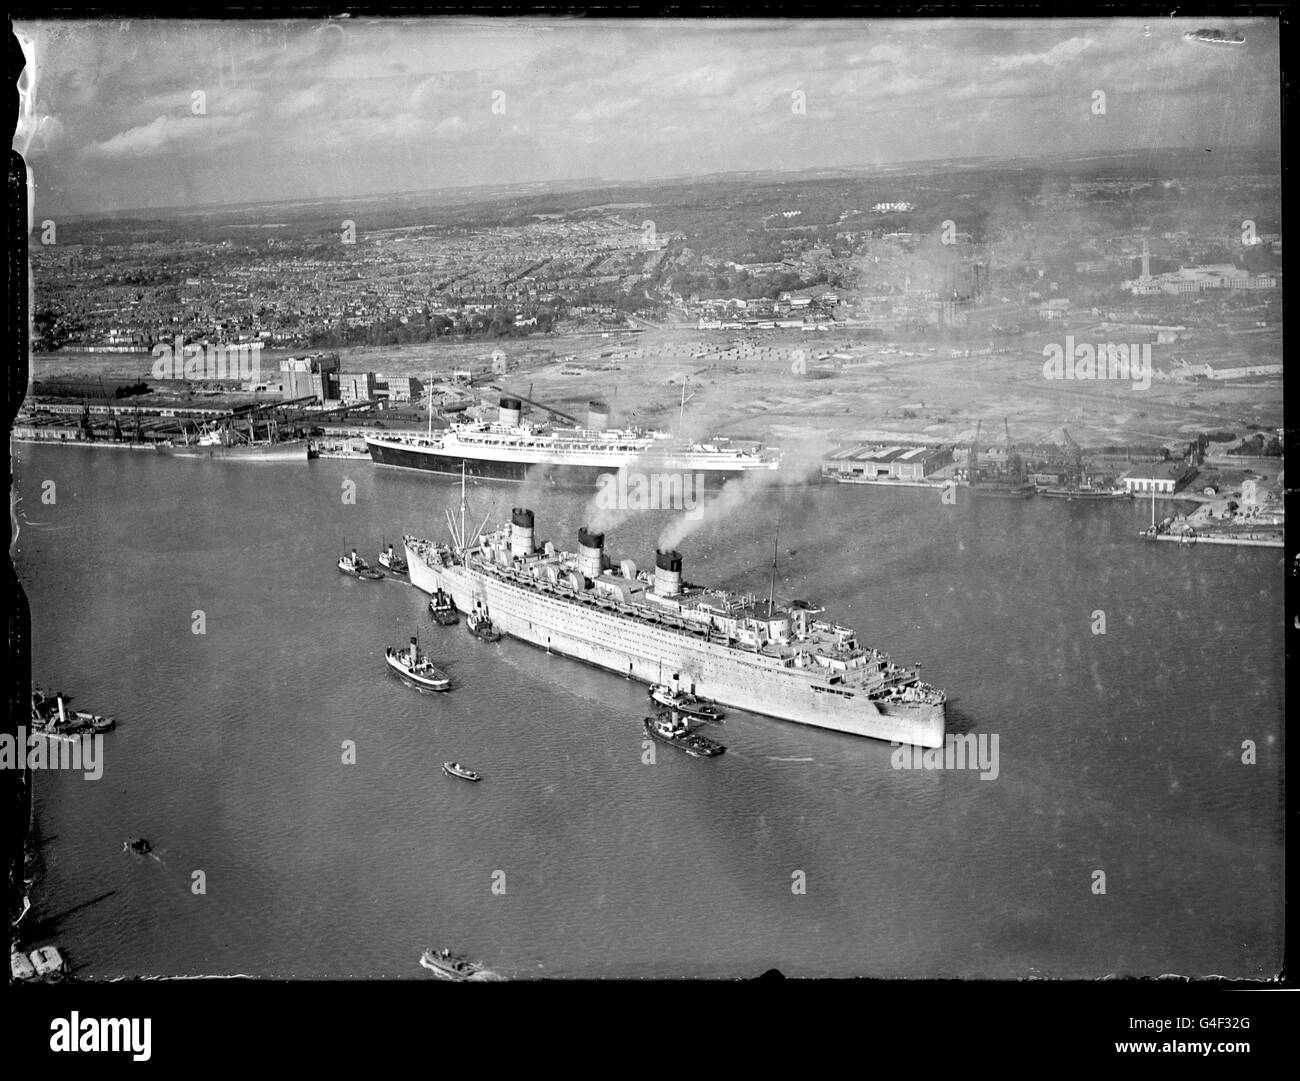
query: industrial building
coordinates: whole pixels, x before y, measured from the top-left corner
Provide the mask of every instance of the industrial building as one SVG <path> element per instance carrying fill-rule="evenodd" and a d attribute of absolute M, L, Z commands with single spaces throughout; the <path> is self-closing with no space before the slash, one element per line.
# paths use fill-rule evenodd
<path fill-rule="evenodd" d="M 319 354 L 296 358 L 292 357 L 278 362 L 282 376 L 282 396 L 287 402 L 315 396 L 321 404 L 338 401 L 340 397 L 339 382 L 340 361 L 337 354 Z"/>
<path fill-rule="evenodd" d="M 1172 494 L 1187 484 L 1196 473 L 1196 468 L 1183 461 L 1170 461 L 1136 466 L 1125 473 L 1121 479 L 1127 491 L 1131 494 L 1150 494 L 1153 490 L 1159 494 Z"/>
<path fill-rule="evenodd" d="M 901 481 L 920 481 L 954 461 L 951 447 L 928 445 L 895 445 L 861 444 L 832 452 L 824 459 L 823 472 L 832 477 L 858 477 L 864 479 L 887 479 Z"/>

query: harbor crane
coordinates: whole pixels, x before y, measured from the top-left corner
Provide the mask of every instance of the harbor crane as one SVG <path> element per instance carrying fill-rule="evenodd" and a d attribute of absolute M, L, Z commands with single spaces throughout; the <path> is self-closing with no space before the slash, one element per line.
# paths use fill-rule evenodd
<path fill-rule="evenodd" d="M 1081 483 L 1083 475 L 1082 449 L 1066 429 L 1062 428 L 1063 435 L 1070 457 L 1070 465 L 1069 482 L 1076 485 Z"/>
<path fill-rule="evenodd" d="M 1004 425 L 1006 448 L 1006 473 L 1018 475 L 1024 473 L 1024 466 L 1022 458 L 1017 452 L 1010 433 L 1008 418 L 1004 417 Z"/>

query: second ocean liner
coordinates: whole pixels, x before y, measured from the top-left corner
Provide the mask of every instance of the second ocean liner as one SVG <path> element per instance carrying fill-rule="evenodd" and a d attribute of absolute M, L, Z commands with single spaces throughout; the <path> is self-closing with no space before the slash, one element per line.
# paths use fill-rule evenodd
<path fill-rule="evenodd" d="M 613 566 L 604 549 L 604 534 L 580 529 L 577 553 L 558 551 L 553 544 L 535 545 L 533 512 L 516 507 L 509 524 L 489 534 L 466 538 L 463 516 L 450 545 L 406 535 L 405 546 L 411 583 L 429 594 L 444 590 L 464 612 L 487 612 L 496 628 L 513 637 L 646 683 L 672 682 L 679 688 L 749 712 L 858 735 L 926 747 L 941 747 L 945 736 L 946 694 L 921 680 L 917 669 L 898 666 L 883 651 L 860 644 L 853 630 L 817 618 L 824 610 L 796 600 L 783 607 L 745 595 L 691 585 L 682 579 L 682 556 L 676 551 L 656 551 L 654 573 L 639 572 L 630 559 Z"/>
<path fill-rule="evenodd" d="M 600 476 L 636 466 L 640 471 L 699 476 L 701 484 L 712 489 L 752 471 L 774 473 L 781 467 L 781 455 L 765 447 L 744 448 L 722 438 L 696 442 L 677 442 L 665 433 L 603 427 L 607 414 L 590 413 L 587 427 L 563 428 L 523 422 L 519 399 L 501 398 L 496 420 L 452 425 L 447 430 L 420 435 L 368 435 L 365 440 L 375 464 L 460 476 L 463 469 L 469 477 L 523 482 L 531 469 L 541 469 L 557 484 L 581 486 L 597 485 Z"/>

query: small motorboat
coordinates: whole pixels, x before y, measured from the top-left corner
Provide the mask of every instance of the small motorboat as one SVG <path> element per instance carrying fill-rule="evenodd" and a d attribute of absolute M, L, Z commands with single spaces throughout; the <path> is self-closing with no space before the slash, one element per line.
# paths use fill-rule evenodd
<path fill-rule="evenodd" d="M 420 964 L 441 978 L 456 981 L 491 979 L 494 975 L 482 963 L 454 954 L 445 948 L 441 950 L 425 949 L 420 958 Z"/>
<path fill-rule="evenodd" d="M 410 685 L 429 690 L 444 691 L 450 689 L 450 677 L 434 665 L 427 655 L 419 650 L 416 636 L 412 636 L 409 647 L 400 650 L 389 646 L 385 652 L 386 661 L 392 671 Z"/>
<path fill-rule="evenodd" d="M 456 762 L 444 762 L 442 768 L 445 774 L 474 782 L 478 782 L 482 779 L 481 775 L 475 771 L 462 766 Z"/>
<path fill-rule="evenodd" d="M 467 617 L 467 627 L 470 633 L 486 642 L 498 642 L 502 637 L 502 633 L 497 631 L 485 610 L 477 609 Z"/>
<path fill-rule="evenodd" d="M 449 594 L 439 588 L 429 601 L 429 609 L 434 619 L 438 624 L 443 626 L 452 625 L 458 622 L 458 615 L 454 602 Z"/>
<path fill-rule="evenodd" d="M 406 561 L 395 553 L 394 547 L 390 542 L 385 550 L 378 557 L 379 564 L 394 573 L 406 574 L 408 569 Z"/>
<path fill-rule="evenodd" d="M 649 688 L 649 696 L 657 703 L 669 709 L 674 709 L 680 713 L 703 720 L 714 721 L 721 720 L 725 715 L 723 711 L 708 699 L 698 697 L 683 690 L 664 684 L 652 684 Z"/>
<path fill-rule="evenodd" d="M 338 560 L 338 568 L 341 572 L 363 580 L 380 580 L 384 577 L 383 573 L 370 568 L 367 562 L 357 554 L 356 550 L 352 549 L 350 553 L 345 555 Z"/>
<path fill-rule="evenodd" d="M 151 853 L 151 844 L 147 839 L 141 838 L 135 838 L 124 841 L 123 850 L 131 852 L 138 855 L 145 855 Z"/>

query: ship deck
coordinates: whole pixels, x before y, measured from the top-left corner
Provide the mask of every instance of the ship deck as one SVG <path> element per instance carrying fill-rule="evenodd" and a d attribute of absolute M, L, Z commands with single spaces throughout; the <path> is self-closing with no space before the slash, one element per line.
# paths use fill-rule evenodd
<path fill-rule="evenodd" d="M 902 693 L 921 684 L 916 671 L 900 668 L 883 651 L 859 645 L 852 630 L 821 621 L 813 621 L 805 635 L 786 642 L 768 640 L 750 644 L 719 631 L 712 622 L 716 613 L 735 619 L 777 620 L 789 617 L 789 610 L 755 604 L 751 598 L 689 585 L 671 599 L 677 611 L 658 601 L 620 601 L 567 585 L 562 578 L 555 583 L 512 565 L 506 567 L 493 561 L 481 547 L 468 552 L 467 569 L 534 591 L 653 626 L 692 639 L 695 645 L 725 649 L 776 668 L 797 671 L 811 682 L 875 693 Z M 568 570 L 576 565 L 576 557 L 566 552 L 557 559 Z"/>

